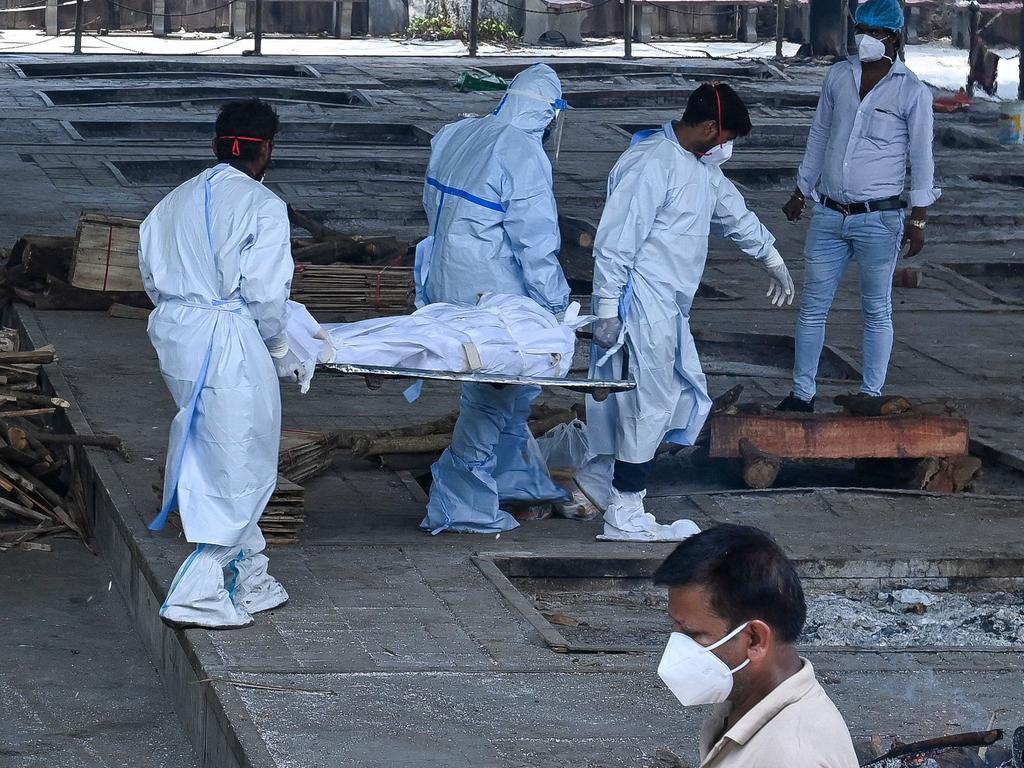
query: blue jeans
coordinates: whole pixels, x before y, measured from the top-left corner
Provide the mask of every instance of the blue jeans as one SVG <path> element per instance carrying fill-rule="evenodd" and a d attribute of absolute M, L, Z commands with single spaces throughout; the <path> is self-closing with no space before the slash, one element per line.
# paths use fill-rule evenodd
<path fill-rule="evenodd" d="M 896 210 L 845 216 L 819 204 L 814 210 L 805 248 L 805 277 L 796 332 L 793 394 L 804 400 L 812 400 L 816 391 L 815 379 L 825 339 L 825 325 L 838 285 L 851 260 L 855 260 L 859 268 L 862 312 L 864 321 L 863 340 L 863 382 L 860 392 L 872 395 L 880 395 L 885 382 L 893 341 L 891 292 L 893 275 L 903 235 L 904 211 Z"/>

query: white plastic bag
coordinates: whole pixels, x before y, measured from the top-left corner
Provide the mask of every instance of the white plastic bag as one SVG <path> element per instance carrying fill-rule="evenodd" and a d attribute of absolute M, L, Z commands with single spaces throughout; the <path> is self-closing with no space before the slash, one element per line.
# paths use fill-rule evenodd
<path fill-rule="evenodd" d="M 537 442 L 549 470 L 575 473 L 587 463 L 592 457 L 586 432 L 586 426 L 580 419 L 571 422 L 559 424 L 539 438 Z"/>

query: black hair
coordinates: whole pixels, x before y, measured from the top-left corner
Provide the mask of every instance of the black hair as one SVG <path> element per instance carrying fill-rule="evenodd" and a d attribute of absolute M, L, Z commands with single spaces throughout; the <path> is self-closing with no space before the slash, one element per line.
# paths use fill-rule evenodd
<path fill-rule="evenodd" d="M 705 83 L 691 93 L 682 120 L 685 125 L 694 126 L 710 120 L 718 124 L 721 114 L 721 130 L 731 132 L 740 137 L 747 136 L 752 130 L 752 125 L 747 107 L 739 96 L 729 85 L 722 83 Z"/>
<path fill-rule="evenodd" d="M 258 159 L 261 145 L 258 141 L 239 140 L 233 137 L 245 137 L 266 140 L 273 140 L 279 130 L 279 117 L 271 105 L 256 98 L 226 103 L 221 109 L 216 120 L 216 149 L 217 159 L 226 162 L 250 162 Z"/>
<path fill-rule="evenodd" d="M 734 628 L 747 621 L 759 619 L 770 625 L 785 643 L 794 643 L 799 637 L 806 619 L 806 604 L 800 580 L 794 565 L 770 535 L 754 527 L 730 524 L 722 524 L 691 537 L 682 542 L 657 570 L 654 577 L 655 583 L 671 587 L 701 586 L 708 592 L 711 609 Z"/>

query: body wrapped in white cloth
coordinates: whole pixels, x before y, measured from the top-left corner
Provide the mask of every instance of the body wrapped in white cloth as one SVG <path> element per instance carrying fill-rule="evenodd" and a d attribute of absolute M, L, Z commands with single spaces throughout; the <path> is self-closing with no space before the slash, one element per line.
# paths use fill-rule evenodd
<path fill-rule="evenodd" d="M 434 371 L 487 373 L 520 376 L 542 376 L 563 378 L 570 372 L 575 346 L 575 331 L 593 321 L 592 317 L 580 315 L 578 303 L 571 304 L 561 321 L 528 297 L 486 293 L 475 307 L 440 303 L 428 305 L 410 315 L 320 326 L 299 303 L 289 302 L 288 333 L 290 346 L 307 365 L 306 387 L 317 362 L 417 369 Z"/>

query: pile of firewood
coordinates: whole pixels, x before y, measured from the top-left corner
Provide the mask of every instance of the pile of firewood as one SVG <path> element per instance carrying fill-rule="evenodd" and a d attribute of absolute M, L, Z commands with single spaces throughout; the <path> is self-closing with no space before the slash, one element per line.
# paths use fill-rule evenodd
<path fill-rule="evenodd" d="M 75 251 L 75 238 L 26 235 L 15 243 L 0 274 L 0 282 L 10 298 L 25 302 L 41 310 L 108 310 L 114 303 L 136 307 L 151 308 L 151 302 L 143 291 L 90 290 L 72 285 L 71 269 Z"/>
<path fill-rule="evenodd" d="M 45 394 L 40 390 L 40 370 L 42 365 L 53 362 L 55 354 L 52 346 L 22 353 L 13 348 L 0 352 L 0 548 L 24 545 L 39 537 L 62 533 L 75 533 L 87 542 L 90 533 L 76 447 L 95 446 L 123 450 L 119 438 L 107 435 L 81 435 L 57 433 L 47 426 L 54 414 L 71 406 L 68 401 Z M 0 333 L 0 348 L 13 346 L 14 333 L 4 328 Z"/>

